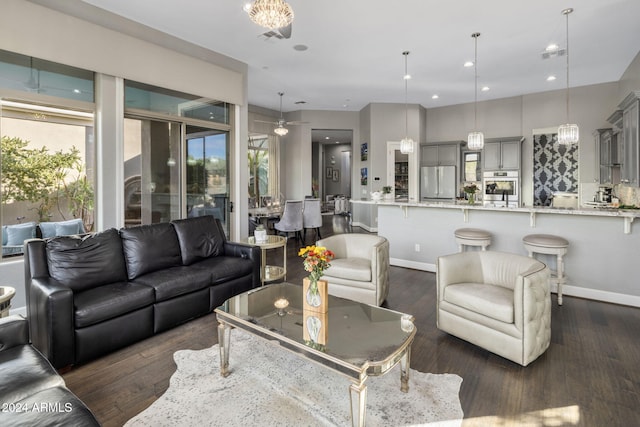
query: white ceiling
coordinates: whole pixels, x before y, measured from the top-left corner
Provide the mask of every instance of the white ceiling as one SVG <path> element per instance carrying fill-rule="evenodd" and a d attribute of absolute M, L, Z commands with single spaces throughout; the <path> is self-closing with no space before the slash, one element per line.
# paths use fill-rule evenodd
<path fill-rule="evenodd" d="M 464 68 L 463 63 L 474 58 L 473 32 L 481 32 L 478 42 L 478 86 L 490 86 L 489 92 L 479 92 L 478 101 L 565 88 L 565 57 L 542 60 L 541 53 L 551 41 L 565 47 L 565 16 L 560 12 L 570 6 L 576 10 L 569 16 L 570 42 L 570 82 L 572 87 L 617 81 L 640 50 L 640 0 L 388 0 L 288 0 L 295 13 L 291 38 L 279 40 L 260 37 L 266 31 L 252 22 L 242 8 L 244 0 L 82 0 L 90 4 L 246 63 L 249 67 L 248 97 L 250 104 L 279 110 L 278 92 L 284 92 L 283 107 L 284 112 L 304 109 L 358 111 L 371 102 L 404 103 L 404 51 L 409 50 L 408 69 L 413 78 L 408 82 L 408 102 L 420 104 L 428 108 L 470 102 L 474 99 L 473 68 Z M 553 82 L 545 81 L 550 73 L 559 77 Z M 309 48 L 302 52 L 293 48 L 303 44 Z M 439 99 L 433 101 L 432 94 L 439 94 Z"/>

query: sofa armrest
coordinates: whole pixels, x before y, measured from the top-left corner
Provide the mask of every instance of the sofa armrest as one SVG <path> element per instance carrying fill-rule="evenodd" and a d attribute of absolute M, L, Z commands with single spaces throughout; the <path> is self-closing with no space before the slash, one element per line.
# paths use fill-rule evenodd
<path fill-rule="evenodd" d="M 29 344 L 29 338 L 28 323 L 26 319 L 16 315 L 12 315 L 4 318 L 0 318 L 0 351 L 2 351 L 16 346 Z"/>
<path fill-rule="evenodd" d="M 42 353 L 43 353 L 56 369 L 72 365 L 75 359 L 75 347 L 73 291 L 50 277 L 31 279 L 29 289 L 30 295 L 27 311 L 32 344 Z"/>
<path fill-rule="evenodd" d="M 251 260 L 253 264 L 252 275 L 252 287 L 254 288 L 260 286 L 261 282 L 260 277 L 261 255 L 261 251 L 259 247 L 245 243 L 225 241 L 224 246 L 224 254 L 227 256 L 233 256 Z"/>

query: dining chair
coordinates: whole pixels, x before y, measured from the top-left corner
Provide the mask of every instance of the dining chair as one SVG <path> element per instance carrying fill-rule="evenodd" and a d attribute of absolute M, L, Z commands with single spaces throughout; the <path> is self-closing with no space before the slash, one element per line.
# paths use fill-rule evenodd
<path fill-rule="evenodd" d="M 279 222 L 274 224 L 274 228 L 280 233 L 277 234 L 283 233 L 288 237 L 289 233 L 295 233 L 296 239 L 302 240 L 301 232 L 303 229 L 303 200 L 287 200 L 285 203 L 283 212 Z"/>
<path fill-rule="evenodd" d="M 303 240 L 306 240 L 306 233 L 307 229 L 315 229 L 315 234 L 314 241 L 321 238 L 320 231 L 320 227 L 322 227 L 321 203 L 319 199 L 305 199 L 303 205 L 303 228 L 304 226 Z"/>

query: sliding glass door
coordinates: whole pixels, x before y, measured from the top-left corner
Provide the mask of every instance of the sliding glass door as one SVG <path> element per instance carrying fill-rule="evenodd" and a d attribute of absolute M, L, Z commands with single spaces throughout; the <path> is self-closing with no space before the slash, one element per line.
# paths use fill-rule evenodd
<path fill-rule="evenodd" d="M 207 215 L 212 215 L 221 221 L 227 234 L 229 233 L 229 214 L 232 208 L 229 198 L 229 177 L 228 170 L 229 132 L 214 130 L 196 126 L 186 125 L 186 191 L 187 217 Z"/>

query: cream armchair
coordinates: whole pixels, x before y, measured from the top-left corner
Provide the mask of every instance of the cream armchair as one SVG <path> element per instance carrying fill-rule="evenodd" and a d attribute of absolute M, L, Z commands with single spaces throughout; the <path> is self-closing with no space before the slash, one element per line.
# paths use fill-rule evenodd
<path fill-rule="evenodd" d="M 328 282 L 329 293 L 332 295 L 364 303 L 378 306 L 382 304 L 388 295 L 389 285 L 389 243 L 386 238 L 375 235 L 361 234 L 338 234 L 317 241 L 316 245 L 325 247 L 335 253 L 335 259 L 331 261 L 331 267 L 326 270 L 322 278 Z"/>
<path fill-rule="evenodd" d="M 547 350 L 550 343 L 551 301 L 548 282 L 549 270 L 544 264 L 534 259 L 520 255 L 489 251 L 474 251 L 438 257 L 437 265 L 437 327 L 441 330 L 484 348 L 507 359 L 526 366 Z"/>

